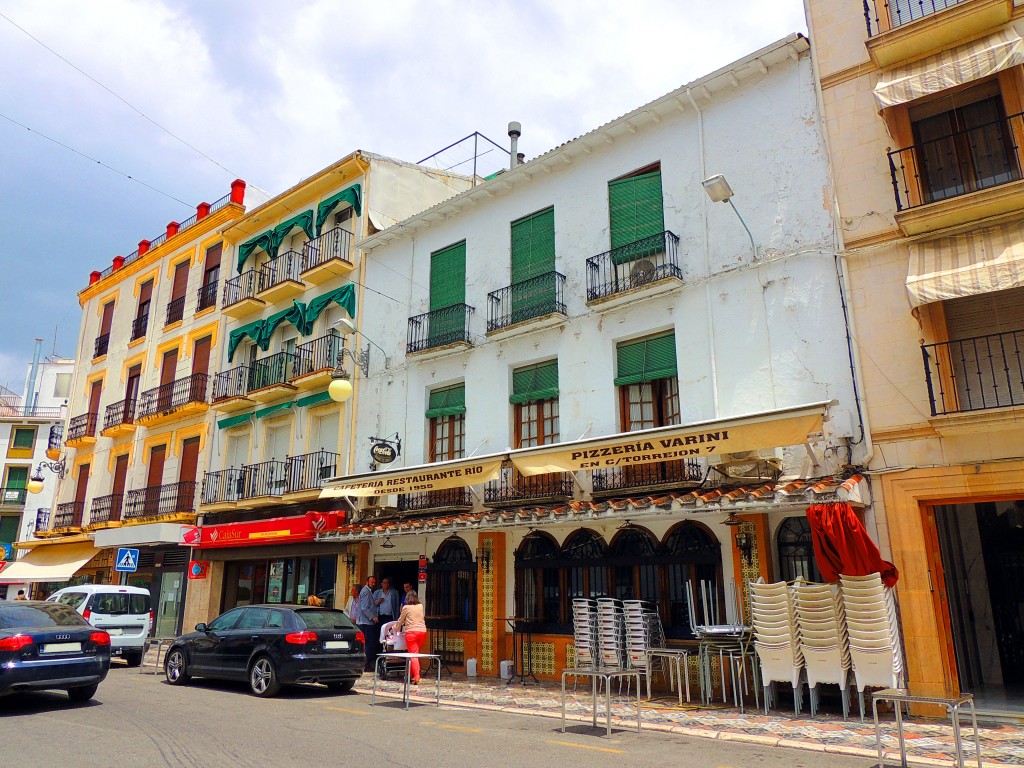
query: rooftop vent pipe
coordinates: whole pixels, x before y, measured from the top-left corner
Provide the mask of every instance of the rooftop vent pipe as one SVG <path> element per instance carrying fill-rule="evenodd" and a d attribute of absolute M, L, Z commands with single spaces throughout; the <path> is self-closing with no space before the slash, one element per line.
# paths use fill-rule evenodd
<path fill-rule="evenodd" d="M 518 164 L 522 162 L 522 157 L 518 152 L 518 139 L 521 135 L 522 129 L 520 123 L 513 121 L 508 124 L 508 134 L 511 140 L 510 159 L 510 170 L 514 169 Z"/>

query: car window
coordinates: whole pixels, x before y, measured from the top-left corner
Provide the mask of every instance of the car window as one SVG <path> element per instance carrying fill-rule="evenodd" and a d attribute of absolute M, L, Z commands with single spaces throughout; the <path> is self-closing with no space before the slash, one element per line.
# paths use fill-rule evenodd
<path fill-rule="evenodd" d="M 314 609 L 297 609 L 295 612 L 307 629 L 340 629 L 354 628 L 354 625 L 346 615 L 340 610 Z"/>
<path fill-rule="evenodd" d="M 96 593 L 92 599 L 89 608 L 95 613 L 113 615 L 123 615 L 128 613 L 130 595 L 127 593 Z"/>
<path fill-rule="evenodd" d="M 29 627 L 74 626 L 89 626 L 87 622 L 73 609 L 59 603 L 40 603 L 32 605 L 19 605 L 12 602 L 12 604 L 0 603 L 0 629 L 7 629 Z"/>
<path fill-rule="evenodd" d="M 144 614 L 148 614 L 151 609 L 150 595 L 138 594 L 131 594 L 129 597 L 129 613 L 135 615 Z"/>
<path fill-rule="evenodd" d="M 236 628 L 239 629 L 261 629 L 265 627 L 270 609 L 262 608 L 250 608 L 245 610 Z"/>
<path fill-rule="evenodd" d="M 208 631 L 223 631 L 233 628 L 243 612 L 243 608 L 237 608 L 231 610 L 212 620 L 207 626 Z"/>
<path fill-rule="evenodd" d="M 283 611 L 277 610 L 271 610 L 267 625 L 270 628 L 283 628 L 285 625 L 285 616 Z"/>
<path fill-rule="evenodd" d="M 86 593 L 80 592 L 71 592 L 60 595 L 55 601 L 77 610 L 88 597 Z"/>

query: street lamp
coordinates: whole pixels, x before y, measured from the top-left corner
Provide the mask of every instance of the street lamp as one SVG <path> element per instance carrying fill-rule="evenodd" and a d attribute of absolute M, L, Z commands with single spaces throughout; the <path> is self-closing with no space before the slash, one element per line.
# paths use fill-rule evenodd
<path fill-rule="evenodd" d="M 35 471 L 26 484 L 26 492 L 33 494 L 38 494 L 42 492 L 44 488 L 44 478 L 42 474 L 43 467 L 48 469 L 56 474 L 59 479 L 64 479 L 66 472 L 66 457 L 62 456 L 59 461 L 45 462 L 47 461 L 40 462 Z"/>
<path fill-rule="evenodd" d="M 332 325 L 344 336 L 355 333 L 361 334 L 368 343 L 367 349 L 354 352 L 343 346 L 339 349 L 337 361 L 335 368 L 331 374 L 332 380 L 328 388 L 328 394 L 335 402 L 345 402 L 352 396 L 353 390 L 349 375 L 344 366 L 344 358 L 347 354 L 354 365 L 360 369 L 364 377 L 368 377 L 370 345 L 376 346 L 383 352 L 382 348 L 356 329 L 355 325 L 350 318 L 343 318 Z M 385 353 L 384 363 L 385 369 L 390 364 Z"/>
<path fill-rule="evenodd" d="M 713 202 L 728 202 L 739 219 L 746 232 L 751 243 L 754 258 L 757 259 L 757 248 L 750 230 L 732 201 L 734 193 L 732 189 L 725 178 L 723 174 L 716 174 L 704 180 L 702 184 L 706 192 Z"/>

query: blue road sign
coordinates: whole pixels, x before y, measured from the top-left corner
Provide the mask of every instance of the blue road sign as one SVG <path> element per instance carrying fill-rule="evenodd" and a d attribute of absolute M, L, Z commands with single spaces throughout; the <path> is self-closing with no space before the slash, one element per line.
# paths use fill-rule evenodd
<path fill-rule="evenodd" d="M 139 549 L 135 548 L 118 548 L 115 564 L 115 571 L 120 572 L 134 572 L 137 570 L 139 558 Z"/>

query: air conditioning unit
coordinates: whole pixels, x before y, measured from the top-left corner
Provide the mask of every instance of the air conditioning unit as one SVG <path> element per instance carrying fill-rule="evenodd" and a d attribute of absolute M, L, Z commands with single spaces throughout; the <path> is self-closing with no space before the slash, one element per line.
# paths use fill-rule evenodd
<path fill-rule="evenodd" d="M 629 274 L 631 286 L 636 286 L 646 284 L 655 278 L 657 268 L 654 262 L 648 259 L 639 259 L 631 262 Z"/>
<path fill-rule="evenodd" d="M 777 456 L 775 449 L 765 449 L 723 454 L 719 462 L 712 465 L 713 469 L 725 477 L 734 480 L 745 480 L 760 481 L 775 480 L 781 475 L 783 467 L 783 460 Z"/>

